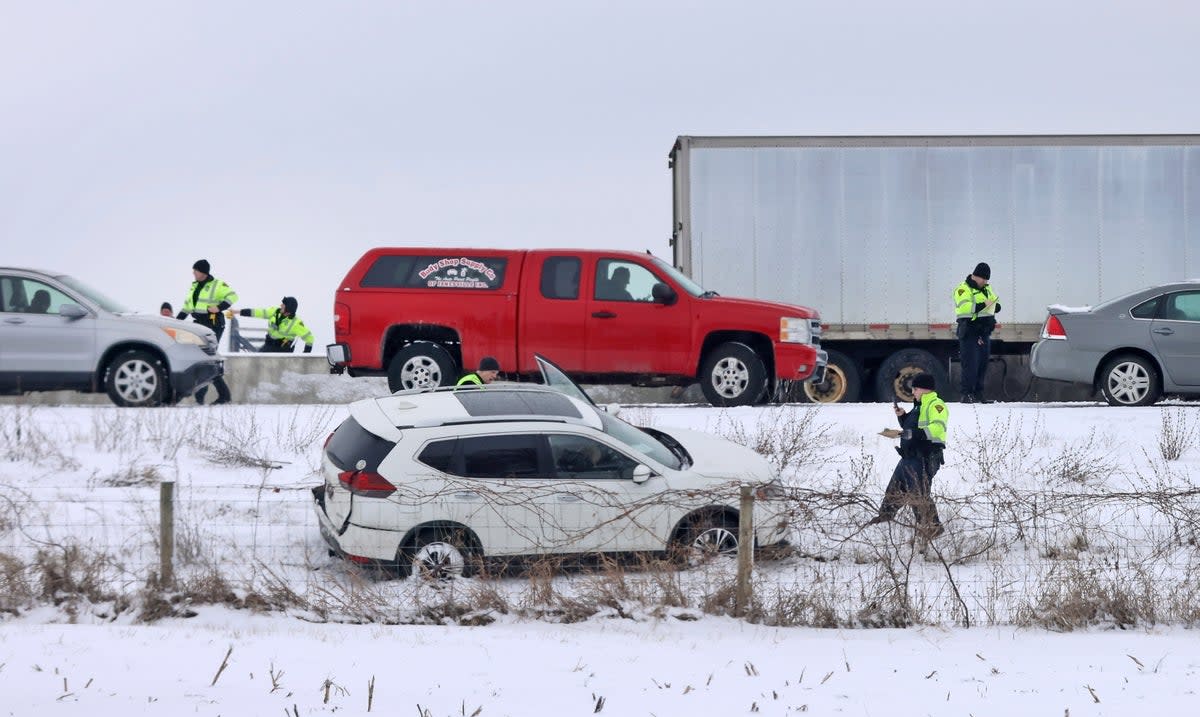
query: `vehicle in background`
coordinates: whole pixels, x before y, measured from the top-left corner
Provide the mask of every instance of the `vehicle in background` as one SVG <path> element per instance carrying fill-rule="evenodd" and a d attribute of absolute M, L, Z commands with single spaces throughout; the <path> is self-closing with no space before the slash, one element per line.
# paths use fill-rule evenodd
<path fill-rule="evenodd" d="M 820 348 L 820 317 L 812 308 L 770 302 L 722 297 L 701 287 L 669 264 L 647 253 L 566 249 L 535 250 L 380 248 L 369 251 L 352 267 L 334 294 L 335 342 L 326 349 L 332 371 L 358 376 L 387 375 L 391 391 L 451 385 L 464 369 L 472 370 L 483 356 L 495 356 L 506 375 L 535 378 L 540 375 L 534 354 L 552 355 L 570 375 L 584 383 L 650 386 L 700 384 L 712 405 L 736 406 L 768 401 L 778 381 L 821 380 L 826 355 Z"/>
<path fill-rule="evenodd" d="M 979 261 L 989 262 L 1002 308 L 993 338 L 994 381 L 1002 370 L 1014 386 L 1029 386 L 1028 353 L 1039 336 L 1046 306 L 1055 302 L 1090 304 L 1139 287 L 1200 274 L 1200 143 L 1198 135 L 1066 136 L 679 137 L 669 153 L 674 183 L 674 266 L 708 289 L 761 299 L 803 303 L 818 308 L 825 323 L 821 345 L 829 354 L 825 381 L 803 384 L 807 399 L 824 402 L 912 398 L 908 380 L 918 372 L 932 373 L 945 396 L 958 395 L 948 373 L 957 353 L 952 292 Z M 990 394 L 1002 397 L 1000 387 L 992 385 Z"/>
<path fill-rule="evenodd" d="M 15 395 L 36 391 L 70 390 L 88 393 L 106 392 L 117 406 L 142 407 L 173 403 L 223 374 L 223 361 L 217 356 L 217 336 L 205 327 L 159 316 L 131 314 L 122 306 L 70 276 L 18 268 L 0 267 L 0 394 Z"/>
<path fill-rule="evenodd" d="M 750 449 L 698 431 L 637 428 L 598 408 L 561 370 L 540 356 L 535 358 L 546 385 L 505 383 L 474 387 L 416 389 L 351 404 L 350 415 L 325 442 L 322 465 L 323 484 L 312 489 L 320 531 L 333 553 L 359 564 L 395 568 L 403 575 L 446 577 L 472 574 L 485 559 L 642 552 L 665 553 L 691 561 L 738 551 L 739 486 L 750 485 L 756 489 L 755 542 L 760 548 L 783 543 L 789 526 L 782 488 L 767 460 Z"/>
<path fill-rule="evenodd" d="M 1084 384 L 1099 390 L 1111 406 L 1144 406 L 1153 404 L 1164 394 L 1200 395 L 1200 280 L 1151 287 L 1122 296 L 1094 307 L 1078 308 L 1051 306 L 1038 343 L 1033 347 L 1031 367 L 1034 375 L 1040 378 Z"/>

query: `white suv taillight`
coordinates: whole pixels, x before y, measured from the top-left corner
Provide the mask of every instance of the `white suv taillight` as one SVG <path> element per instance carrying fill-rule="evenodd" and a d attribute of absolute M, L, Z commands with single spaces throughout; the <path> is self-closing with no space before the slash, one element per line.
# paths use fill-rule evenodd
<path fill-rule="evenodd" d="M 1047 319 L 1044 325 L 1041 335 L 1041 339 L 1064 340 L 1067 338 L 1064 328 L 1058 316 L 1051 314 Z"/>
<path fill-rule="evenodd" d="M 351 493 L 358 496 L 374 498 L 385 498 L 395 492 L 396 487 L 380 475 L 377 472 L 361 471 L 341 471 L 338 475 L 339 482 Z"/>

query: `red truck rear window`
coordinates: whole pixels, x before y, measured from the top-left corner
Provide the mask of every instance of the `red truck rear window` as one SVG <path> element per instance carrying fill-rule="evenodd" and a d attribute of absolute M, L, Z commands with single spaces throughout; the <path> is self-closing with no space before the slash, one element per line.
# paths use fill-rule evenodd
<path fill-rule="evenodd" d="M 366 288 L 430 288 L 488 290 L 497 290 L 503 285 L 507 259 L 495 257 L 477 257 L 449 256 L 444 255 L 381 255 L 366 272 L 359 286 Z"/>

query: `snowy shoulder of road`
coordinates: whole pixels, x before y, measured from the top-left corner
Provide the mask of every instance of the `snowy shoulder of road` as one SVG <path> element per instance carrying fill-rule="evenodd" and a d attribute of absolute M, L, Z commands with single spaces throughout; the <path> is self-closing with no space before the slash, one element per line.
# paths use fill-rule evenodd
<path fill-rule="evenodd" d="M 32 625 L 27 620 L 0 628 L 0 690 L 4 695 L 2 714 L 31 715 L 45 710 L 55 715 L 140 714 L 169 715 L 341 714 L 498 715 L 654 715 L 811 714 L 920 715 L 1015 714 L 1092 715 L 1187 714 L 1199 704 L 1200 640 L 1189 630 L 1103 631 L 1064 634 L 1008 629 L 944 630 L 931 628 L 848 631 L 767 628 L 724 618 L 706 618 L 692 622 L 607 619 L 569 625 L 511 622 L 476 628 L 310 624 L 287 618 L 257 617 L 212 609 L 191 620 L 146 626 Z"/>

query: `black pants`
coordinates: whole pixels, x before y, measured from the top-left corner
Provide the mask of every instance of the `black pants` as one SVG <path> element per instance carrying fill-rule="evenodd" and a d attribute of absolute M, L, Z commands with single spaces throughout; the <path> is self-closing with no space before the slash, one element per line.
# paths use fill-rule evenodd
<path fill-rule="evenodd" d="M 224 380 L 223 376 L 219 376 L 211 383 L 217 392 L 217 403 L 228 403 L 231 398 L 230 390 Z M 217 336 L 218 344 L 225 329 L 226 324 L 223 320 L 216 322 L 206 322 L 197 320 L 197 323 L 201 323 L 213 329 Z M 208 386 L 204 386 L 195 392 L 194 397 L 198 404 L 203 404 L 207 394 Z"/>
<path fill-rule="evenodd" d="M 967 331 L 964 336 L 959 339 L 960 363 L 961 370 L 960 391 L 963 396 L 970 394 L 978 397 L 982 397 L 985 384 L 985 379 L 990 353 L 990 336 L 976 336 Z"/>
<path fill-rule="evenodd" d="M 939 525 L 940 521 L 936 507 L 931 496 L 932 478 L 941 463 L 924 455 L 902 456 L 895 469 L 887 487 L 879 511 L 879 519 L 892 520 L 902 507 L 911 506 L 918 527 L 926 529 Z"/>

